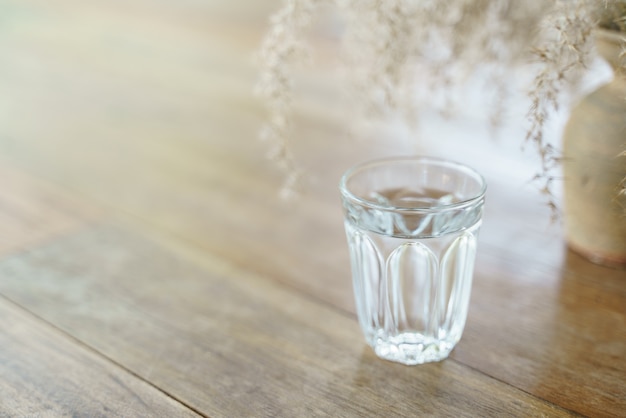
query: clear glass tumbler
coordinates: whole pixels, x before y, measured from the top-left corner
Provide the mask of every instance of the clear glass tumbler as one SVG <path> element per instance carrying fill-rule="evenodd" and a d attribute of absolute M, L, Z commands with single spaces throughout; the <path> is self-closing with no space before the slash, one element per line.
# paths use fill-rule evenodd
<path fill-rule="evenodd" d="M 376 160 L 358 165 L 348 170 L 341 179 L 340 186 L 345 216 L 345 226 L 350 252 L 354 294 L 359 322 L 368 343 L 380 358 L 411 365 L 443 360 L 447 357 L 461 337 L 465 325 L 470 297 L 478 232 L 481 223 L 486 185 L 484 178 L 471 168 L 454 162 L 428 157 L 412 157 Z"/>

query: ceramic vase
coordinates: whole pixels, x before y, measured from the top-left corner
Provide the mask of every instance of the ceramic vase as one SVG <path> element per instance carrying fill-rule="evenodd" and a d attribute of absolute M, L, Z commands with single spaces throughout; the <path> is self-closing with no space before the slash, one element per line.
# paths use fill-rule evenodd
<path fill-rule="evenodd" d="M 626 157 L 620 155 L 626 148 L 626 77 L 616 69 L 621 49 L 621 37 L 610 32 L 597 32 L 597 47 L 599 52 L 615 69 L 614 79 L 585 97 L 573 108 L 564 132 L 563 144 L 564 204 L 565 233 L 568 246 L 574 251 L 596 263 L 616 267 L 626 267 L 626 195 L 620 195 L 619 191 L 626 176 Z"/>

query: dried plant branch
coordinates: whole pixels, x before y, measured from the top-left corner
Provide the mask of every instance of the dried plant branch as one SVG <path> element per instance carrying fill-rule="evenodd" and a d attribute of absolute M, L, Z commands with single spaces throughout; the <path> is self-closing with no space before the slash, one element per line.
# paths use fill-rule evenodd
<path fill-rule="evenodd" d="M 306 54 L 306 44 L 303 39 L 304 30 L 309 26 L 315 9 L 324 0 L 288 0 L 271 18 L 270 30 L 263 42 L 257 57 L 260 67 L 260 75 L 255 91 L 266 100 L 269 115 L 268 120 L 261 132 L 261 139 L 271 144 L 268 156 L 271 160 L 275 161 L 285 174 L 285 180 L 281 193 L 284 197 L 292 196 L 302 178 L 302 173 L 295 161 L 289 143 L 289 135 L 291 127 L 293 96 L 293 83 L 291 75 L 292 65 Z"/>
<path fill-rule="evenodd" d="M 504 80 L 507 70 L 527 61 L 530 53 L 534 56 L 537 73 L 530 94 L 529 126 L 526 141 L 533 145 L 541 162 L 536 178 L 554 214 L 558 211 L 552 190 L 555 178 L 553 171 L 561 161 L 560 152 L 545 140 L 544 133 L 548 119 L 559 107 L 563 94 L 578 81 L 592 56 L 593 29 L 599 26 L 626 30 L 626 0 L 554 0 L 547 2 L 508 0 L 450 0 L 443 2 L 436 0 L 285 0 L 283 7 L 273 16 L 269 32 L 262 45 L 260 53 L 261 74 L 258 89 L 268 105 L 269 119 L 261 135 L 272 144 L 272 157 L 286 173 L 285 194 L 293 192 L 303 175 L 295 161 L 288 140 L 291 126 L 293 93 L 291 74 L 292 65 L 306 50 L 303 35 L 317 7 L 322 4 L 334 6 L 345 19 L 344 45 L 350 88 L 364 118 L 384 119 L 401 115 L 409 126 L 417 117 L 418 103 L 415 92 L 415 84 L 428 84 L 432 90 L 442 93 L 468 79 L 477 68 L 487 72 L 488 81 L 506 93 Z"/>
<path fill-rule="evenodd" d="M 541 164 L 535 180 L 540 182 L 540 189 L 547 198 L 552 211 L 553 218 L 559 214 L 555 201 L 552 186 L 554 178 L 551 173 L 559 164 L 561 160 L 560 152 L 544 140 L 544 130 L 550 114 L 558 110 L 562 92 L 567 91 L 566 86 L 577 84 L 582 74 L 582 70 L 587 68 L 593 46 L 593 30 L 597 23 L 592 11 L 592 1 L 564 1 L 557 2 L 557 6 L 547 15 L 542 28 L 543 40 L 533 51 L 539 65 L 539 70 L 534 80 L 533 88 L 530 92 L 531 105 L 528 115 L 530 126 L 525 140 L 532 143 L 539 155 Z"/>

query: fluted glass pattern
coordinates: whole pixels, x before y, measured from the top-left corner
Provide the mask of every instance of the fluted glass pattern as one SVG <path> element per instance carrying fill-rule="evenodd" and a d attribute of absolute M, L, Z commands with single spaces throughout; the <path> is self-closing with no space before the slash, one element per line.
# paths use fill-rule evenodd
<path fill-rule="evenodd" d="M 460 339 L 466 322 L 470 298 L 478 231 L 481 225 L 485 186 L 483 179 L 460 166 L 440 161 L 401 160 L 403 177 L 409 176 L 416 184 L 413 191 L 403 179 L 400 188 L 393 187 L 394 170 L 375 167 L 374 173 L 359 174 L 361 183 L 373 183 L 375 189 L 369 193 L 363 184 L 344 178 L 342 185 L 346 232 L 350 251 L 353 285 L 358 319 L 366 339 L 379 357 L 407 364 L 417 364 L 445 359 Z M 436 183 L 438 188 L 435 192 L 419 182 Z M 351 185 L 360 191 L 358 196 L 347 189 Z"/>

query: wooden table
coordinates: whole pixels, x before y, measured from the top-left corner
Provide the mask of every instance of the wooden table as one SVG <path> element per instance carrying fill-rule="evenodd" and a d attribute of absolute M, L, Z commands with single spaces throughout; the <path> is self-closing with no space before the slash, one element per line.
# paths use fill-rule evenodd
<path fill-rule="evenodd" d="M 347 122 L 335 99 L 339 88 L 329 75 L 334 38 L 318 35 L 318 60 L 297 70 L 301 88 L 294 136 L 296 159 L 308 173 L 301 197 L 288 203 L 277 198 L 282 175 L 264 156 L 268 146 L 256 139 L 265 111 L 251 91 L 257 72 L 252 59 L 276 1 L 2 0 L 0 10 L 0 416 L 208 416 L 212 417 L 311 416 L 626 416 L 626 273 L 588 263 L 564 247 L 560 224 L 551 224 L 543 199 L 515 168 L 520 145 L 515 138 L 511 155 L 498 140 L 482 148 L 447 141 L 448 134 L 414 148 L 399 140 L 372 141 L 347 138 Z M 343 169 L 366 158 L 412 152 L 429 153 L 466 161 L 485 173 L 490 184 L 469 315 L 464 336 L 450 358 L 440 363 L 409 367 L 377 359 L 365 344 L 356 320 L 337 183 Z M 440 124 L 442 129 L 469 123 L 465 120 Z"/>

